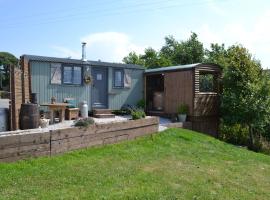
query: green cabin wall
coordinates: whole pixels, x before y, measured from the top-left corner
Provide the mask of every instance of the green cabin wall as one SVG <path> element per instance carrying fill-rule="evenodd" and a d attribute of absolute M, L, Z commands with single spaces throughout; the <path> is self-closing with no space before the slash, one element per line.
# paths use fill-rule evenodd
<path fill-rule="evenodd" d="M 108 90 L 109 99 L 108 97 L 109 108 L 112 109 L 120 109 L 122 105 L 126 104 L 135 105 L 136 105 L 139 100 L 143 98 L 143 74 L 144 70 L 141 70 L 133 69 L 131 74 L 132 80 L 131 88 L 120 88 L 122 89 L 117 88 L 113 88 L 113 68 L 109 66 L 108 75 Z"/>
<path fill-rule="evenodd" d="M 51 97 L 55 96 L 58 102 L 63 102 L 63 99 L 69 97 L 76 99 L 77 104 L 83 101 L 87 101 L 89 109 L 91 111 L 91 84 L 88 85 L 84 84 L 79 86 L 71 85 L 58 85 L 50 83 L 50 62 L 46 62 L 30 61 L 31 79 L 31 92 L 37 93 L 38 101 L 39 104 L 46 103 L 50 102 Z M 113 109 L 120 109 L 122 105 L 127 104 L 135 105 L 139 100 L 143 98 L 143 74 L 144 70 L 136 69 L 132 69 L 132 81 L 131 88 L 123 88 L 119 89 L 113 88 L 113 68 L 108 66 L 108 108 Z"/>

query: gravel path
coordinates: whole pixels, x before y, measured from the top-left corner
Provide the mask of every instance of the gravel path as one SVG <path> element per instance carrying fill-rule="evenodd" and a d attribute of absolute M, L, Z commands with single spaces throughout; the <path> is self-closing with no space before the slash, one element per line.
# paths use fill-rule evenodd
<path fill-rule="evenodd" d="M 19 134 L 37 132 L 42 132 L 52 130 L 62 129 L 66 128 L 71 127 L 74 125 L 74 120 L 69 120 L 71 121 L 65 121 L 61 123 L 57 123 L 52 125 L 48 125 L 50 126 L 46 128 L 41 128 L 25 130 L 10 131 L 6 132 L 0 132 L 0 135 L 11 134 Z M 128 120 L 132 119 L 131 118 L 130 114 L 125 116 L 115 116 L 115 118 L 93 118 L 95 122 L 95 123 L 100 124 L 116 122 L 119 122 Z M 163 131 L 167 129 L 167 128 L 165 125 L 172 122 L 169 119 L 160 117 L 159 133 L 161 131 Z M 9 106 L 9 100 L 7 99 L 0 99 L 0 108 L 8 108 Z"/>

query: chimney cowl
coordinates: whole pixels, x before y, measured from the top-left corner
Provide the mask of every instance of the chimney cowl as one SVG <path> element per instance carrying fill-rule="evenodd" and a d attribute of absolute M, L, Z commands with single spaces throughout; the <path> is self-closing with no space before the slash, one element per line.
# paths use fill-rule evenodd
<path fill-rule="evenodd" d="M 82 42 L 82 59 L 81 57 L 82 61 L 87 61 L 86 56 L 86 48 L 85 50 L 86 46 L 86 42 Z"/>

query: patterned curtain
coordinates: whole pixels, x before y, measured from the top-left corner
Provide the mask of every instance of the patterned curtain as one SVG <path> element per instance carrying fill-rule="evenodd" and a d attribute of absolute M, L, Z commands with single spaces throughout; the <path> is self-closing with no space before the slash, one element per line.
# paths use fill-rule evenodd
<path fill-rule="evenodd" d="M 132 75 L 131 77 L 132 73 L 132 70 L 130 69 L 125 69 L 124 72 L 124 87 L 127 88 L 131 88 L 132 78 L 131 79 Z"/>

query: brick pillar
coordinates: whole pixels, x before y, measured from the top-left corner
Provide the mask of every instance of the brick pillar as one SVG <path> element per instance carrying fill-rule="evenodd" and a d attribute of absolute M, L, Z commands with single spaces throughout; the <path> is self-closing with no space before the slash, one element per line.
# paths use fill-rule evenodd
<path fill-rule="evenodd" d="M 23 101 L 22 100 L 22 71 L 18 68 L 14 66 L 11 66 L 10 69 L 10 93 L 11 91 L 10 98 L 10 128 L 11 130 L 15 130 L 19 129 L 19 117 L 21 105 Z"/>
<path fill-rule="evenodd" d="M 26 56 L 22 56 L 20 60 L 20 63 L 22 71 L 22 102 L 25 103 L 29 102 L 30 100 L 31 86 L 30 88 L 31 82 L 30 74 L 29 61 L 24 57 Z"/>

